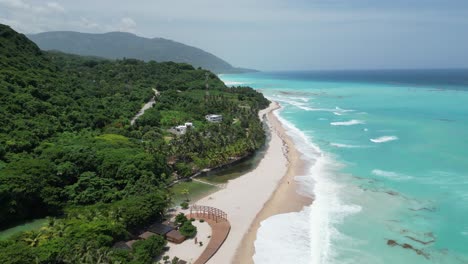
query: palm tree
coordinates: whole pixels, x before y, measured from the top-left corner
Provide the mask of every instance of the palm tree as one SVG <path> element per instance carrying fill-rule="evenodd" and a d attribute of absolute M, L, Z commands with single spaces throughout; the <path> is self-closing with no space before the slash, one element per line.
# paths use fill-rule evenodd
<path fill-rule="evenodd" d="M 185 195 L 187 203 L 189 200 L 190 202 L 189 196 L 188 198 L 189 194 L 189 189 L 187 188 L 185 188 L 181 190 L 181 194 L 184 195 Z"/>
<path fill-rule="evenodd" d="M 36 247 L 46 240 L 49 239 L 50 235 L 46 232 L 43 230 L 35 231 L 34 229 L 33 231 L 29 231 L 24 233 L 25 237 L 24 236 L 23 241 L 27 243 L 28 245 L 32 247 Z"/>

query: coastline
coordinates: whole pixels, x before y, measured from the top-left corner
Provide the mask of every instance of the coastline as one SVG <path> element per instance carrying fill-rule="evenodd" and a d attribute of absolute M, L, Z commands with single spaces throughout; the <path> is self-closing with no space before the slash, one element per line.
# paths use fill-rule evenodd
<path fill-rule="evenodd" d="M 294 177 L 302 175 L 306 172 L 306 162 L 301 159 L 301 153 L 297 150 L 291 137 L 287 135 L 286 130 L 279 119 L 275 115 L 274 111 L 268 112 L 268 121 L 271 132 L 277 135 L 281 138 L 283 145 L 286 150 L 284 154 L 287 160 L 287 171 L 274 192 L 252 223 L 248 231 L 244 236 L 241 243 L 237 249 L 233 263 L 253 263 L 253 256 L 255 253 L 254 241 L 255 242 L 257 233 L 262 221 L 274 215 L 292 212 L 297 212 L 301 211 L 303 207 L 311 204 L 313 199 L 301 195 L 297 192 L 298 188 L 298 184 Z"/>
<path fill-rule="evenodd" d="M 301 155 L 294 146 L 292 139 L 287 135 L 286 131 L 274 113 L 281 106 L 276 102 L 272 102 L 268 108 L 259 111 L 259 118 L 266 117 L 266 122 L 271 133 L 269 144 L 266 154 L 254 170 L 228 182 L 226 188 L 210 194 L 197 201 L 196 204 L 216 207 L 226 212 L 231 223 L 231 232 L 223 245 L 208 263 L 253 263 L 252 257 L 255 252 L 254 243 L 257 231 L 262 221 L 273 215 L 301 210 L 306 205 L 311 203 L 312 199 L 297 194 L 297 184 L 293 178 L 303 173 L 305 169 L 305 162 L 301 159 Z"/>

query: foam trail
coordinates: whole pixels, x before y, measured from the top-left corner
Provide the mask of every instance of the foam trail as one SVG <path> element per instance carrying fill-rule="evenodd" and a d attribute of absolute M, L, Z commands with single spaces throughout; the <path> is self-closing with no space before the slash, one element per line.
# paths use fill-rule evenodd
<path fill-rule="evenodd" d="M 337 143 L 332 143 L 334 142 L 330 143 L 331 146 L 339 148 L 365 148 L 365 146 L 352 145 Z"/>
<path fill-rule="evenodd" d="M 283 102 L 294 106 L 300 109 L 307 111 L 311 111 L 314 109 L 309 107 L 308 107 L 304 101 L 302 99 L 299 103 L 299 101 L 291 100 L 291 98 L 289 97 L 279 96 L 275 96 L 272 98 L 268 98 L 275 101 Z"/>
<path fill-rule="evenodd" d="M 334 109 L 328 108 L 316 108 L 308 106 L 304 103 L 308 102 L 308 98 L 306 101 L 303 97 L 297 97 L 289 96 L 287 97 L 279 95 L 275 95 L 271 97 L 268 97 L 268 99 L 289 104 L 306 111 L 330 112 L 331 112 L 336 115 L 341 115 L 344 113 L 350 112 L 354 112 L 356 110 L 348 109 L 342 109 L 338 107 Z M 291 99 L 301 100 L 300 101 L 296 101 Z"/>
<path fill-rule="evenodd" d="M 372 170 L 372 174 L 376 175 L 377 176 L 383 177 L 395 180 L 408 180 L 414 178 L 412 177 L 407 175 L 401 174 L 394 172 L 390 171 L 386 171 L 377 169 L 373 169 L 375 170 Z"/>
<path fill-rule="evenodd" d="M 337 106 L 337 107 L 334 108 L 340 112 L 353 112 L 356 110 L 348 109 L 341 109 L 341 108 Z"/>
<path fill-rule="evenodd" d="M 373 142 L 376 143 L 382 143 L 391 141 L 398 140 L 398 137 L 396 136 L 383 136 L 378 138 L 372 139 L 369 140 Z"/>
<path fill-rule="evenodd" d="M 335 126 L 348 126 L 361 124 L 365 124 L 365 122 L 361 120 L 353 120 L 355 119 L 347 121 L 341 122 L 331 122 L 330 125 Z"/>

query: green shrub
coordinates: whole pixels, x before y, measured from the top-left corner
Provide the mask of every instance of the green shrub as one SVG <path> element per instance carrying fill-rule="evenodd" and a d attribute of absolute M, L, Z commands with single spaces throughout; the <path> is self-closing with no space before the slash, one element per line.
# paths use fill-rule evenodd
<path fill-rule="evenodd" d="M 197 228 L 189 221 L 187 221 L 183 223 L 179 230 L 181 234 L 185 236 L 186 237 L 194 237 L 197 232 Z"/>
<path fill-rule="evenodd" d="M 152 236 L 145 240 L 140 240 L 136 242 L 133 246 L 133 251 L 134 261 L 137 261 L 139 263 L 146 263 L 150 264 L 155 256 L 159 255 L 163 252 L 166 242 L 164 238 L 158 235 L 154 235 L 156 236 Z"/>
<path fill-rule="evenodd" d="M 187 202 L 183 202 L 180 204 L 181 208 L 185 210 L 189 208 L 189 204 Z"/>
<path fill-rule="evenodd" d="M 185 215 L 186 214 L 180 213 L 176 216 L 175 221 L 177 224 L 182 225 L 189 220 L 187 218 Z"/>

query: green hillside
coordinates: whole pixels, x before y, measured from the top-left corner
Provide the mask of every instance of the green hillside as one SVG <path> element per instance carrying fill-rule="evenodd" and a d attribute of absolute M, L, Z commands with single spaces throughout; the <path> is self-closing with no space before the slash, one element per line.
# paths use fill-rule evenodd
<path fill-rule="evenodd" d="M 129 252 L 117 252 L 110 248 L 116 240 L 131 238 L 139 228 L 163 217 L 173 198 L 167 184 L 206 168 L 220 165 L 258 149 L 264 143 L 265 135 L 256 111 L 268 105 L 268 101 L 259 93 L 250 88 L 228 88 L 211 72 L 194 68 L 189 64 L 145 62 L 133 59 L 111 61 L 97 58 L 42 51 L 33 43 L 7 26 L 0 24 L 0 152 L 0 228 L 11 227 L 25 220 L 50 216 L 46 226 L 39 230 L 20 233 L 0 243 L 0 258 L 3 263 L 93 263 L 97 258 L 107 263 L 150 263 L 151 257 L 161 251 L 165 242 L 148 240 L 151 245 L 142 245 Z M 153 88 L 161 92 L 154 107 L 149 110 L 132 126 L 130 120 L 146 101 L 154 96 Z M 192 121 L 197 126 L 183 135 L 176 136 L 166 131 L 169 127 L 184 121 Z M 223 122 L 214 124 L 206 121 L 203 116 L 210 113 L 223 114 Z M 147 248 L 155 249 L 148 253 Z"/>
<path fill-rule="evenodd" d="M 154 60 L 160 62 L 171 61 L 191 64 L 197 68 L 199 67 L 210 70 L 216 73 L 235 73 L 252 71 L 247 69 L 235 68 L 225 61 L 203 50 L 170 40 L 159 38 L 152 39 L 140 37 L 130 33 L 118 32 L 113 32 L 101 34 L 94 34 L 64 31 L 48 32 L 33 34 L 27 36 L 43 50 L 55 50 L 73 54 L 89 56 L 95 56 L 112 59 L 133 58 L 146 61 Z"/>

